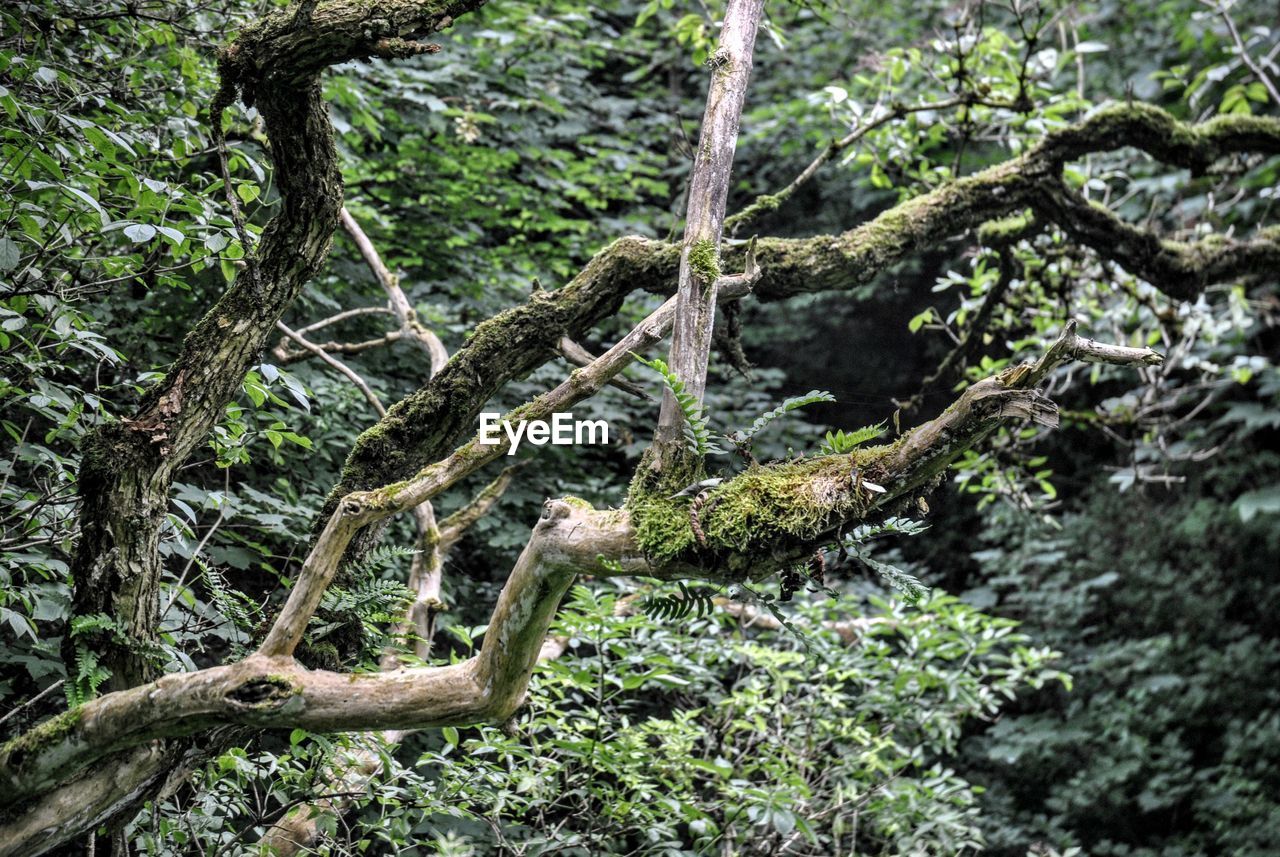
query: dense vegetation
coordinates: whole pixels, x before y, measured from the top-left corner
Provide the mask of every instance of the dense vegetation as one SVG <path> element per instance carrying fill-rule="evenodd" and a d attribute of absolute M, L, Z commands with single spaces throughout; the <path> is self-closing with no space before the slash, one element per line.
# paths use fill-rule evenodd
<path fill-rule="evenodd" d="M 886 4 L 850 1 L 767 7 L 733 168 L 724 270 L 740 271 L 746 237 L 760 234 L 760 298 L 721 306 L 705 402 L 682 411 L 698 451 L 727 484 L 692 498 L 705 517 L 658 518 L 672 498 L 631 480 L 648 455 L 665 377 L 640 365 L 572 410 L 615 430 L 608 446 L 529 447 L 469 474 L 432 499 L 447 551 L 423 543 L 421 521 L 403 514 L 353 548 L 308 624 L 296 657 L 309 669 L 373 674 L 387 656 L 402 666 L 461 664 L 480 648 L 496 599 L 550 496 L 633 511 L 649 557 L 718 550 L 735 499 L 782 468 L 861 460 L 948 407 L 962 388 L 1041 356 L 1072 319 L 1089 338 L 1164 353 L 1161 366 L 1064 365 L 1046 381 L 1062 425 L 1007 424 L 956 457 L 942 485 L 820 540 L 777 576 L 678 583 L 587 567 L 562 601 L 524 704 L 510 720 L 399 732 L 221 726 L 174 750 L 168 776 L 59 846 L 67 852 L 178 854 L 296 853 L 270 831 L 282 818 L 312 822 L 306 845 L 320 853 L 550 854 L 1263 855 L 1280 854 L 1280 638 L 1280 494 L 1277 264 L 1280 131 L 1264 117 L 1280 117 L 1280 33 L 1273 4 L 1199 0 Z M 470 403 L 438 405 L 439 422 L 408 427 L 432 454 L 420 461 L 384 427 L 447 385 L 492 385 L 473 405 L 504 412 L 558 386 L 575 365 L 539 344 L 511 378 L 457 380 L 414 344 L 424 328 L 478 378 L 487 318 L 550 304 L 634 236 L 678 242 L 723 6 L 619 0 L 597 5 L 496 0 L 431 35 L 441 51 L 343 61 L 322 76 L 352 228 L 339 228 L 323 267 L 279 307 L 284 327 L 228 383 L 227 401 L 165 399 L 181 349 L 199 346 L 201 318 L 231 288 L 270 278 L 263 229 L 291 204 L 286 146 L 252 106 L 223 110 L 218 51 L 288 4 L 268 0 L 20 0 L 0 10 L 0 430 L 0 739 L 52 734 L 93 701 L 156 677 L 239 662 L 262 644 L 339 495 L 406 478 L 475 433 Z M 807 273 L 784 241 L 836 234 L 1030 152 L 1052 132 L 1129 110 L 1154 122 L 1213 120 L 1260 143 L 1195 157 L 1165 150 L 1182 136 L 1115 140 L 1066 160 L 1065 183 L 1089 203 L 1058 218 L 1028 202 L 1009 218 L 934 234 L 859 271 Z M 216 411 L 173 466 L 156 529 L 159 613 L 148 630 L 95 590 L 93 484 L 113 466 L 111 439 L 157 403 Z M 614 344 L 675 290 L 674 264 L 643 258 L 621 274 L 638 282 L 573 334 L 591 355 Z M 444 584 L 422 640 L 398 623 L 415 598 L 409 571 L 440 555 Z M 1134 251 L 1114 222 L 1134 224 L 1188 247 L 1189 269 Z M 366 236 L 413 309 L 412 325 L 388 307 L 388 288 L 359 245 Z M 1201 279 L 1177 274 L 1244 248 L 1265 259 Z M 16 847 L 24 805 L 14 800 L 0 811 L 1 854 Z M 455 519 L 487 484 L 495 487 L 476 521 Z M 268 314 L 263 289 L 248 292 L 247 324 Z M 761 425 L 753 421 L 788 399 L 795 409 Z"/>

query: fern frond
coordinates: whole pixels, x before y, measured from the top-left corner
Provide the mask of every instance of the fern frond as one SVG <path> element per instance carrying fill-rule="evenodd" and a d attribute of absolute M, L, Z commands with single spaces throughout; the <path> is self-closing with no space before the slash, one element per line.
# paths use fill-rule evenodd
<path fill-rule="evenodd" d="M 659 621 L 680 621 L 694 615 L 699 619 L 710 613 L 714 606 L 715 591 L 704 589 L 689 589 L 684 582 L 678 582 L 679 592 L 668 596 L 650 595 L 642 600 L 641 609 L 649 617 Z"/>
<path fill-rule="evenodd" d="M 824 455 L 841 454 L 847 454 L 859 446 L 882 435 L 886 429 L 885 423 L 883 422 L 848 432 L 841 430 L 835 433 L 827 432 L 825 440 L 819 453 Z"/>
<path fill-rule="evenodd" d="M 888 584 L 902 595 L 904 600 L 913 604 L 928 596 L 930 590 L 916 577 L 897 567 L 860 554 L 858 558 L 873 570 Z"/>
<path fill-rule="evenodd" d="M 857 527 L 847 534 L 845 538 L 850 545 L 863 543 L 880 536 L 887 535 L 904 535 L 909 536 L 916 535 L 928 529 L 929 525 L 923 522 L 901 517 L 892 516 L 877 524 L 864 524 Z"/>
<path fill-rule="evenodd" d="M 358 579 L 368 577 L 374 572 L 388 565 L 393 561 L 421 553 L 419 549 L 395 545 L 379 545 L 358 562 L 344 564 L 342 571 L 349 577 Z"/>
<path fill-rule="evenodd" d="M 836 402 L 835 398 L 830 392 L 813 390 L 803 396 L 788 398 L 776 407 L 757 418 L 750 427 L 742 431 L 735 432 L 732 438 L 736 443 L 748 443 L 760 432 L 775 420 L 794 410 L 813 404 L 823 402 Z"/>
<path fill-rule="evenodd" d="M 112 635 L 124 635 L 125 631 L 113 618 L 105 614 L 90 614 L 74 617 L 71 621 L 70 627 L 72 636 L 78 636 L 100 631 L 108 631 Z"/>
<path fill-rule="evenodd" d="M 256 616 L 261 608 L 245 594 L 230 586 L 222 572 L 215 567 L 204 562 L 197 555 L 196 562 L 202 573 L 202 578 L 208 591 L 210 599 L 220 613 L 230 621 L 233 627 L 247 633 L 254 627 L 257 621 Z"/>
<path fill-rule="evenodd" d="M 725 451 L 714 441 L 709 426 L 709 421 L 702 406 L 693 395 L 687 392 L 683 382 L 674 374 L 663 360 L 657 358 L 650 360 L 632 352 L 632 356 L 639 362 L 659 374 L 676 401 L 684 419 L 684 433 L 689 451 L 701 457 L 711 454 L 719 454 Z"/>
<path fill-rule="evenodd" d="M 398 581 L 374 580 L 364 580 L 350 588 L 332 587 L 322 596 L 321 609 L 328 613 L 351 613 L 365 621 L 377 621 L 376 616 L 397 614 L 413 600 L 413 592 Z"/>
<path fill-rule="evenodd" d="M 64 685 L 65 694 L 69 705 L 75 707 L 95 697 L 99 688 L 111 675 L 111 671 L 100 665 L 97 655 L 83 643 L 77 643 L 75 647 L 75 658 L 76 672 Z"/>

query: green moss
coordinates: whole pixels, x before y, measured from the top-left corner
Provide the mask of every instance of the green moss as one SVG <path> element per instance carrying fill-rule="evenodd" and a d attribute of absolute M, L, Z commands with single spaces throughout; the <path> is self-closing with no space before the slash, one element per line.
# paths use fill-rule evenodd
<path fill-rule="evenodd" d="M 848 457 L 840 456 L 765 467 L 753 467 L 712 494 L 707 501 L 715 504 L 703 527 L 709 543 L 740 553 L 769 549 L 780 544 L 817 538 L 836 519 L 857 511 L 851 485 L 851 463 Z"/>
<path fill-rule="evenodd" d="M 814 540 L 844 520 L 857 516 L 866 502 L 852 491 L 852 467 L 863 467 L 886 454 L 891 446 L 870 448 L 851 455 L 822 457 L 796 462 L 753 467 L 711 491 L 701 506 L 698 518 L 707 542 L 701 545 L 694 532 L 690 512 L 692 497 L 673 497 L 670 483 L 657 490 L 634 485 L 627 503 L 639 545 L 652 560 L 661 565 L 678 559 L 723 560 L 730 567 L 741 564 L 730 561 L 733 556 L 749 558 Z"/>
<path fill-rule="evenodd" d="M 767 194 L 759 196 L 749 205 L 741 211 L 725 219 L 724 228 L 731 233 L 744 224 L 749 222 L 762 215 L 777 210 L 790 194 L 786 192 L 780 192 L 776 194 Z"/>
<path fill-rule="evenodd" d="M 636 541 L 647 557 L 660 565 L 692 551 L 696 543 L 688 511 L 690 500 L 686 498 L 668 499 L 657 493 L 642 493 L 629 496 L 627 505 L 636 534 Z"/>
<path fill-rule="evenodd" d="M 702 283 L 708 285 L 714 282 L 721 276 L 721 272 L 717 250 L 714 241 L 704 239 L 693 243 L 689 248 L 688 257 L 690 268 Z"/>
<path fill-rule="evenodd" d="M 83 712 L 83 707 L 77 707 L 62 713 L 38 725 L 25 733 L 14 738 L 0 747 L 0 760 L 7 766 L 16 768 L 21 766 L 28 755 L 52 747 L 67 738 L 80 724 Z"/>
<path fill-rule="evenodd" d="M 983 245 L 989 247 L 1007 246 L 1027 236 L 1036 226 L 1035 217 L 1028 211 L 985 222 L 977 230 L 978 241 Z"/>

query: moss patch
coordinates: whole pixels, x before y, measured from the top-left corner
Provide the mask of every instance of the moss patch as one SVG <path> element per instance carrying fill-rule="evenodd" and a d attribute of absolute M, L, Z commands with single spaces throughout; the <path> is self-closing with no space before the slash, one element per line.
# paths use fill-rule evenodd
<path fill-rule="evenodd" d="M 790 194 L 788 190 L 774 194 L 765 194 L 758 197 L 749 205 L 741 211 L 727 218 L 724 223 L 724 228 L 732 234 L 736 230 L 745 224 L 764 214 L 777 210 Z"/>
<path fill-rule="evenodd" d="M 62 713 L 42 723 L 23 734 L 16 737 L 0 747 L 0 759 L 5 765 L 16 769 L 21 767 L 28 755 L 48 748 L 59 743 L 73 732 L 81 722 L 83 709 L 78 707 Z"/>
<path fill-rule="evenodd" d="M 710 285 L 722 275 L 717 250 L 714 241 L 704 239 L 693 243 L 689 248 L 688 257 L 690 268 L 704 285 Z"/>
<path fill-rule="evenodd" d="M 651 560 L 660 565 L 679 559 L 736 566 L 729 558 L 765 555 L 819 538 L 842 521 L 857 517 L 869 501 L 853 491 L 853 467 L 864 467 L 886 454 L 891 445 L 861 450 L 851 455 L 829 456 L 782 464 L 757 465 L 710 491 L 697 512 L 706 541 L 703 545 L 695 535 L 691 519 L 692 497 L 671 497 L 682 485 L 672 488 L 669 483 L 660 490 L 634 485 L 627 504 L 640 546 Z"/>
<path fill-rule="evenodd" d="M 982 224 L 977 231 L 978 242 L 988 247 L 1003 247 L 1014 243 L 1029 235 L 1036 226 L 1035 217 L 1028 211 L 1006 217 L 988 221 Z"/>

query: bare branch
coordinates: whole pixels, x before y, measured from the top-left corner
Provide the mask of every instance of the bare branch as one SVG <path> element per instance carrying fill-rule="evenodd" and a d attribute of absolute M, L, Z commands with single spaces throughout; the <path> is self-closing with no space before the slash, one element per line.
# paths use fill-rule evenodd
<path fill-rule="evenodd" d="M 441 370 L 449 358 L 447 350 L 437 335 L 422 324 L 399 283 L 399 278 L 387 268 L 376 248 L 345 206 L 340 213 L 341 223 L 356 244 L 367 264 L 388 296 L 391 308 L 400 323 L 402 333 L 423 350 L 430 362 L 430 375 L 434 376 Z"/>
<path fill-rule="evenodd" d="M 305 336 L 317 330 L 352 318 L 375 314 L 393 314 L 389 306 L 364 306 L 345 310 L 320 320 L 296 329 L 298 333 Z"/>
<path fill-rule="evenodd" d="M 509 486 L 515 473 L 524 466 L 523 462 L 506 468 L 469 503 L 445 519 L 440 525 L 440 538 L 441 550 L 447 552 L 460 540 L 467 530 L 490 511 Z"/>
<path fill-rule="evenodd" d="M 289 339 L 342 374 L 356 386 L 364 396 L 379 417 L 385 417 L 386 411 L 378 397 L 371 389 L 361 376 L 344 363 L 336 359 L 321 347 L 310 342 L 279 320 L 275 326 Z"/>
<path fill-rule="evenodd" d="M 1229 5 L 1218 0 L 1201 0 L 1202 4 L 1218 12 L 1226 25 L 1242 62 L 1254 76 L 1265 88 L 1271 98 L 1273 104 L 1280 109 L 1280 90 L 1271 78 L 1252 56 L 1229 10 Z"/>
<path fill-rule="evenodd" d="M 323 342 L 312 342 L 312 344 L 325 353 L 351 355 L 391 344 L 399 340 L 402 335 L 400 331 L 388 331 L 381 338 L 352 343 L 335 341 Z M 281 337 L 280 341 L 271 351 L 278 365 L 286 365 L 317 356 L 312 350 L 293 350 L 288 347 L 289 337 Z M 305 336 L 301 329 L 293 331 L 297 334 Z"/>
<path fill-rule="evenodd" d="M 569 362 L 578 367 L 586 367 L 596 359 L 592 354 L 583 347 L 566 336 L 561 338 L 559 345 L 559 350 L 562 356 Z M 617 388 L 639 399 L 648 400 L 652 398 L 643 388 L 625 379 L 616 377 L 609 381 L 609 385 Z"/>

